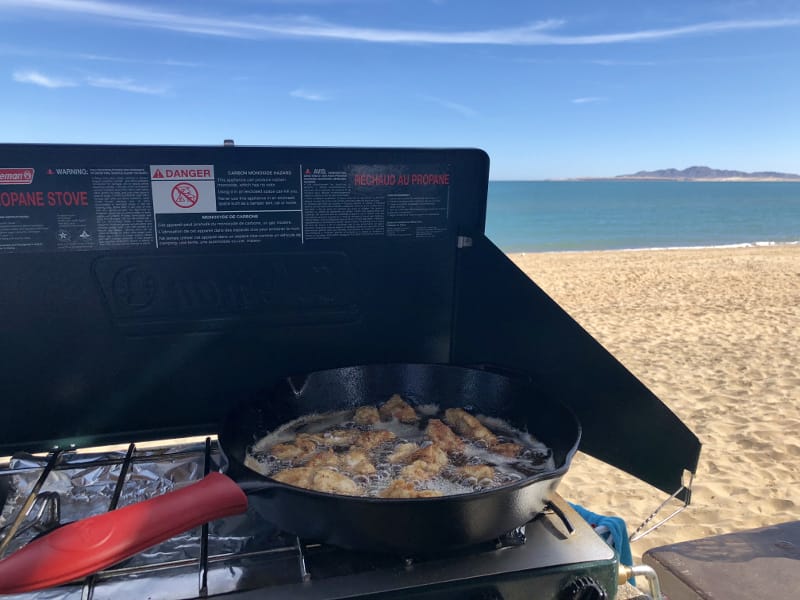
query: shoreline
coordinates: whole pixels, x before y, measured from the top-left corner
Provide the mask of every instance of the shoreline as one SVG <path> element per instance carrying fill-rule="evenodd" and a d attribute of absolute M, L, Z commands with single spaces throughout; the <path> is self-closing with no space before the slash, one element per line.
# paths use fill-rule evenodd
<path fill-rule="evenodd" d="M 509 258 L 631 372 L 700 438 L 702 448 L 690 506 L 658 529 L 631 545 L 636 564 L 644 552 L 653 547 L 796 520 L 800 511 L 800 441 L 796 433 L 800 426 L 800 343 L 800 244 L 791 245 L 674 249 L 669 252 L 627 251 L 508 253 Z M 624 518 L 630 535 L 669 495 L 580 451 L 558 489 L 565 498 L 594 512 Z"/>
<path fill-rule="evenodd" d="M 504 254 L 511 255 L 579 253 L 603 253 L 624 252 L 677 251 L 685 251 L 724 249 L 753 248 L 789 247 L 800 246 L 800 240 L 794 240 L 792 241 L 765 241 L 747 242 L 713 245 L 685 246 L 660 246 L 635 248 L 581 249 L 543 250 L 536 249 L 532 250 L 503 250 Z M 497 242 L 489 238 L 496 246 Z"/>
<path fill-rule="evenodd" d="M 588 178 L 573 178 L 561 180 L 562 181 L 584 181 L 588 182 L 607 181 L 620 181 L 625 182 L 629 181 L 676 182 L 696 182 L 701 183 L 705 182 L 728 183 L 746 183 L 750 182 L 761 183 L 781 182 L 800 183 L 800 177 L 793 178 L 767 177 L 729 177 L 687 178 L 653 177 L 619 177 L 597 178 L 586 177 Z"/>
<path fill-rule="evenodd" d="M 707 182 L 712 183 L 800 183 L 800 177 L 796 178 L 749 178 L 743 177 L 713 178 L 684 178 L 654 177 L 573 177 L 569 178 L 559 178 L 537 179 L 528 180 L 526 179 L 490 179 L 490 183 L 519 183 L 542 182 L 660 182 L 701 183 Z"/>

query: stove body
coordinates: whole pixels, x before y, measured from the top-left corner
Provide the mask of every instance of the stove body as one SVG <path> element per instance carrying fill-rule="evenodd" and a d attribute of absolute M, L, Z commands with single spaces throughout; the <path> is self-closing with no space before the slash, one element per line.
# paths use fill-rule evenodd
<path fill-rule="evenodd" d="M 146 597 L 165 600 L 211 597 L 327 600 L 360 597 L 403 598 L 568 598 L 578 584 L 590 581 L 613 597 L 618 563 L 611 548 L 558 496 L 550 509 L 520 529 L 494 541 L 456 552 L 407 556 L 364 554 L 302 540 L 280 531 L 255 512 L 221 519 L 168 540 L 93 576 L 57 588 L 7 597 L 22 600 L 89 598 L 96 600 Z M 215 440 L 183 442 L 178 445 L 139 449 L 134 447 L 90 453 L 67 452 L 36 457 L 17 456 L 0 470 L 0 488 L 9 492 L 0 521 L 0 534 L 4 537 L 49 462 L 53 465 L 37 495 L 40 499 L 15 533 L 7 552 L 12 553 L 46 529 L 48 516 L 56 512 L 64 523 L 107 510 L 119 486 L 119 507 L 180 487 L 203 476 L 204 470 L 219 468 L 220 457 Z"/>
<path fill-rule="evenodd" d="M 372 363 L 445 363 L 493 369 L 531 379 L 542 393 L 569 405 L 583 424 L 581 449 L 671 494 L 681 488 L 685 471 L 695 472 L 699 453 L 698 439 L 640 382 L 594 340 L 484 236 L 489 166 L 484 152 L 465 149 L 286 148 L 0 145 L 0 324 L 5 340 L 0 363 L 0 455 L 215 433 L 228 411 L 242 400 L 262 396 L 282 377 L 321 369 Z M 477 598 L 513 597 L 569 597 L 580 572 L 602 582 L 614 577 L 617 563 L 604 544 L 572 513 L 575 535 L 563 535 L 564 521 L 547 514 L 527 525 L 527 543 L 450 557 L 411 558 L 362 568 L 363 556 L 341 574 L 330 566 L 348 564 L 337 551 L 296 540 L 264 554 L 280 565 L 269 595 L 317 598 L 377 595 L 440 597 L 469 589 Z M 159 591 L 186 577 L 202 577 L 188 598 L 234 591 L 242 597 L 258 597 L 265 588 L 257 576 L 244 576 L 256 585 L 214 588 L 217 573 L 251 573 L 249 550 L 235 567 L 207 548 L 201 531 L 198 553 L 183 575 L 159 581 Z M 91 597 L 101 597 L 101 576 L 91 581 Z M 292 566 L 305 556 L 309 581 Z M 107 579 L 142 579 L 139 571 Z"/>

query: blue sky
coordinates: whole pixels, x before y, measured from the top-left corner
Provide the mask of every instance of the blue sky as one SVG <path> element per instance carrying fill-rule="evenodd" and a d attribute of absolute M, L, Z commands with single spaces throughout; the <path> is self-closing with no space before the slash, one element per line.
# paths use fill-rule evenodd
<path fill-rule="evenodd" d="M 232 137 L 238 145 L 451 146 L 481 147 L 491 155 L 493 179 L 533 179 L 613 175 L 660 168 L 702 165 L 728 169 L 800 172 L 800 5 L 795 1 L 609 1 L 305 0 L 143 1 L 79 0 L 0 0 L 0 113 L 3 119 L 3 142 L 162 144 L 214 145 Z"/>

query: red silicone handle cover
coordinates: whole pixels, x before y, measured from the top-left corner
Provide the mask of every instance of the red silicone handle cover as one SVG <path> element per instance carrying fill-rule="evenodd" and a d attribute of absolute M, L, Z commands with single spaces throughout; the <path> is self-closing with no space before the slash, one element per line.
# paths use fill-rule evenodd
<path fill-rule="evenodd" d="M 228 477 L 219 473 L 211 473 L 202 480 L 179 490 L 113 511 L 67 524 L 32 542 L 0 562 L 0 594 L 27 592 L 65 583 L 98 571 L 178 534 L 215 519 L 244 512 L 247 508 L 247 497 L 238 485 Z"/>

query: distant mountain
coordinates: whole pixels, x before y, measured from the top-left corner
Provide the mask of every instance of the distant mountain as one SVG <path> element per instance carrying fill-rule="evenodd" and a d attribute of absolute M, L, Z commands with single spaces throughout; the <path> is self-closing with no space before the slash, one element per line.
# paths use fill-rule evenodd
<path fill-rule="evenodd" d="M 640 171 L 633 174 L 617 176 L 613 179 L 678 180 L 690 181 L 701 180 L 747 180 L 770 181 L 800 181 L 800 175 L 787 173 L 773 172 L 745 172 L 733 170 L 727 170 L 713 169 L 706 166 L 693 166 L 682 170 L 672 168 L 652 171 Z"/>

